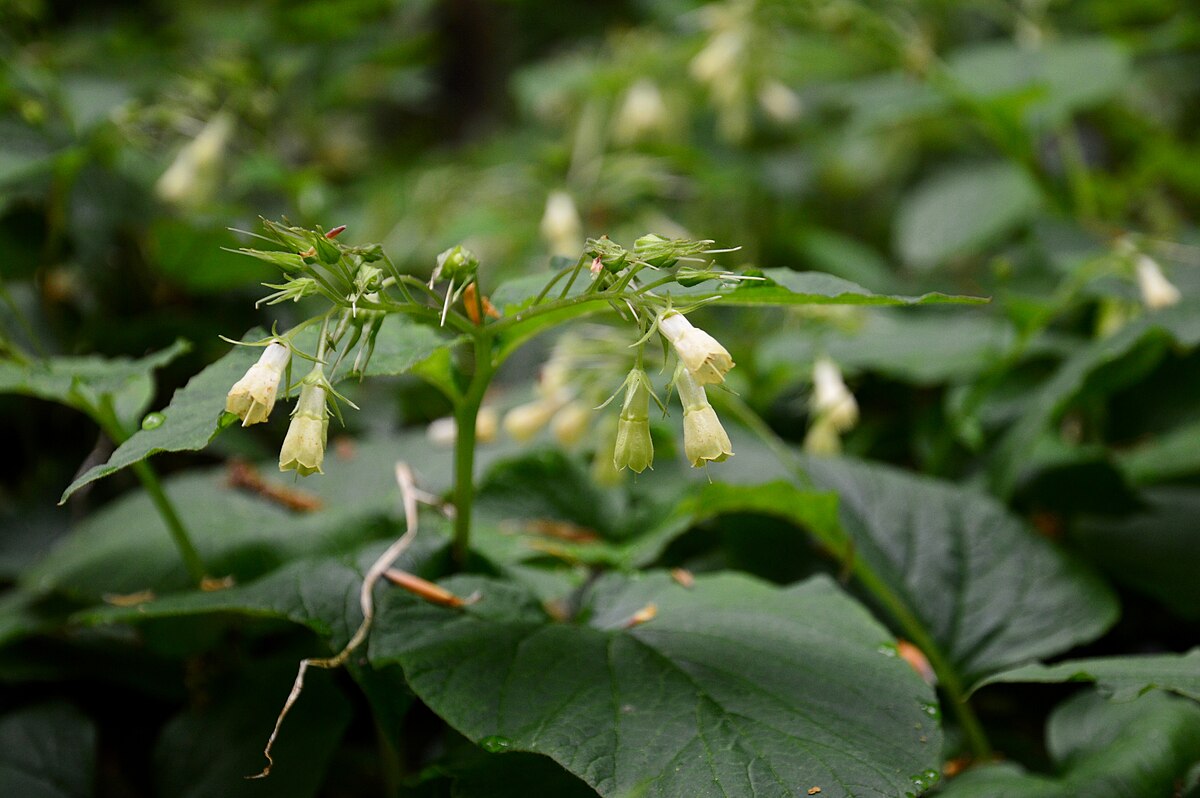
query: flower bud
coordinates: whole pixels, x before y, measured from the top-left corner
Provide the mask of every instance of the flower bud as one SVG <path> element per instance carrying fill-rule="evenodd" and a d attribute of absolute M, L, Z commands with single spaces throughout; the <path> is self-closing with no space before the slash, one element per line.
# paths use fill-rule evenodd
<path fill-rule="evenodd" d="M 1147 255 L 1141 254 L 1136 257 L 1135 265 L 1137 282 L 1145 305 L 1151 309 L 1157 309 L 1177 304 L 1182 297 L 1178 289 L 1165 277 L 1157 263 Z"/>
<path fill-rule="evenodd" d="M 675 382 L 684 410 L 684 446 L 686 457 L 693 467 L 698 467 L 710 461 L 721 462 L 733 455 L 731 443 L 715 412 L 709 403 L 704 389 L 682 364 L 675 371 Z"/>
<path fill-rule="evenodd" d="M 844 432 L 854 427 L 858 420 L 858 405 L 853 395 L 848 389 L 836 364 L 828 358 L 822 356 L 814 363 L 813 376 L 814 389 L 810 401 L 810 407 L 814 416 L 828 421 L 836 432 Z"/>
<path fill-rule="evenodd" d="M 551 250 L 551 254 L 572 257 L 578 254 L 583 236 L 582 222 L 574 201 L 566 191 L 552 191 L 548 198 L 540 225 L 540 232 Z"/>
<path fill-rule="evenodd" d="M 267 346 L 260 358 L 228 392 L 226 402 L 226 411 L 237 415 L 245 426 L 266 421 L 275 403 L 279 383 L 291 354 L 289 347 L 276 341 Z"/>
<path fill-rule="evenodd" d="M 641 368 L 634 368 L 626 379 L 626 393 L 619 418 L 613 460 L 614 467 L 619 470 L 627 467 L 637 473 L 643 472 L 653 462 L 653 446 L 648 419 L 650 389 L 648 376 Z"/>
<path fill-rule="evenodd" d="M 429 424 L 426 430 L 426 435 L 430 442 L 439 447 L 453 447 L 457 437 L 457 423 L 454 417 L 448 416 L 436 419 Z M 476 416 L 476 443 L 491 443 L 495 440 L 499 423 L 497 414 L 495 409 L 491 407 L 481 407 Z"/>
<path fill-rule="evenodd" d="M 701 385 L 722 383 L 727 372 L 735 365 L 727 351 L 713 337 L 703 330 L 695 327 L 682 315 L 674 311 L 668 311 L 659 318 L 659 328 L 675 350 L 681 361 L 695 381 Z"/>
<path fill-rule="evenodd" d="M 841 442 L 838 430 L 827 416 L 817 417 L 810 427 L 803 442 L 803 447 L 806 452 L 816 455 L 837 455 L 841 450 Z"/>
<path fill-rule="evenodd" d="M 305 380 L 290 425 L 280 452 L 279 465 L 280 471 L 295 470 L 301 477 L 315 473 L 323 473 L 321 469 L 326 445 L 328 422 L 327 394 L 323 376 L 319 365 Z"/>
<path fill-rule="evenodd" d="M 479 261 L 472 251 L 458 245 L 444 251 L 438 256 L 431 282 L 442 280 L 452 281 L 459 285 L 465 284 L 473 280 L 479 267 Z"/>
<path fill-rule="evenodd" d="M 573 401 L 566 405 L 556 413 L 551 422 L 551 430 L 556 440 L 564 447 L 571 447 L 578 443 L 586 433 L 592 419 L 592 409 L 583 401 Z"/>

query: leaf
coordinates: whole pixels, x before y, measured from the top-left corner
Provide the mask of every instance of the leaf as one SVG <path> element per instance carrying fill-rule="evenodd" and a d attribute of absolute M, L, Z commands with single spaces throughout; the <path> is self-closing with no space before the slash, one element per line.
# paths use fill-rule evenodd
<path fill-rule="evenodd" d="M 1146 314 L 1109 337 L 1093 341 L 1063 362 L 1053 376 L 1032 394 L 1022 415 L 997 444 L 989 471 L 994 492 L 1002 496 L 1010 495 L 1023 476 L 1022 470 L 1027 454 L 1036 444 L 1039 437 L 1082 395 L 1102 396 L 1139 379 L 1158 362 L 1169 345 L 1191 350 L 1200 344 L 1200 302 L 1192 298 L 1172 307 Z"/>
<path fill-rule="evenodd" d="M 1038 656 L 1049 656 L 1096 637 L 1111 625 L 1118 613 L 1115 598 L 1099 577 L 1029 529 L 993 498 L 938 480 L 912 475 L 892 468 L 840 458 L 807 458 L 802 465 L 817 487 L 837 492 L 842 527 L 853 542 L 853 550 L 897 595 L 931 633 L 958 672 L 969 678 Z"/>
<path fill-rule="evenodd" d="M 894 236 L 896 248 L 904 261 L 915 268 L 928 270 L 956 257 L 972 254 L 996 241 L 1033 216 L 1040 204 L 1039 192 L 1032 180 L 1018 167 L 1007 161 L 963 166 L 930 178 L 915 188 L 902 201 L 895 220 Z"/>
<path fill-rule="evenodd" d="M 1183 486 L 1159 486 L 1139 493 L 1144 505 L 1143 511 L 1121 518 L 1082 518 L 1071 532 L 1072 541 L 1081 553 L 1096 563 L 1116 580 L 1155 598 L 1179 616 L 1189 619 L 1200 619 L 1200 584 L 1197 580 L 1195 564 L 1200 561 L 1200 537 L 1197 533 L 1196 519 L 1200 510 L 1200 490 Z"/>
<path fill-rule="evenodd" d="M 664 292 L 674 297 L 691 300 L 720 296 L 722 305 L 745 306 L 785 306 L 815 304 L 869 305 L 982 304 L 989 302 L 988 298 L 950 295 L 936 292 L 913 296 L 877 294 L 855 283 L 833 275 L 813 271 L 800 272 L 785 268 L 761 269 L 765 282 L 745 281 L 726 290 L 714 286 L 711 280 L 692 289 L 684 289 L 674 286 Z"/>
<path fill-rule="evenodd" d="M 260 356 L 261 350 L 253 347 L 234 347 L 223 357 L 208 366 L 175 394 L 167 407 L 161 411 L 164 423 L 153 429 L 140 429 L 113 452 L 107 463 L 94 467 L 75 480 L 64 492 L 59 502 L 64 502 L 79 488 L 158 453 L 199 450 L 205 448 L 226 425 L 231 416 L 224 414 L 225 400 L 230 388 Z M 392 316 L 384 321 L 376 341 L 376 347 L 366 372 L 367 376 L 392 376 L 405 373 L 441 350 L 453 346 L 461 339 L 448 337 L 439 332 L 405 318 Z M 247 331 L 242 340 L 253 341 L 266 335 L 260 328 Z M 309 338 L 300 338 L 296 344 L 304 351 L 315 338 L 315 334 Z"/>
<path fill-rule="evenodd" d="M 1200 647 L 1183 654 L 1134 655 L 1070 660 L 1047 666 L 1035 663 L 994 674 L 982 680 L 972 690 L 977 690 L 989 684 L 1030 682 L 1039 683 L 1095 682 L 1101 693 L 1118 701 L 1127 701 L 1154 689 L 1169 691 L 1200 701 Z"/>
<path fill-rule="evenodd" d="M 1179 427 L 1157 437 L 1147 443 L 1116 454 L 1117 463 L 1135 483 L 1145 485 L 1168 481 L 1200 473 L 1200 422 L 1193 422 Z"/>
<path fill-rule="evenodd" d="M 820 337 L 797 335 L 796 330 L 784 330 L 763 340 L 757 352 L 759 369 L 784 369 L 793 380 L 797 372 L 807 371 L 820 353 L 832 357 L 845 372 L 859 369 L 881 374 L 909 384 L 935 385 L 972 378 L 993 367 L 1008 349 L 1014 338 L 1012 328 L 1004 322 L 977 312 L 955 313 L 943 310 L 924 312 L 913 310 L 880 310 L 866 312 L 853 329 L 832 330 Z"/>
<path fill-rule="evenodd" d="M 276 764 L 266 781 L 247 781 L 246 776 L 256 773 L 263 767 L 262 746 L 294 675 L 295 662 L 289 659 L 271 662 L 252 662 L 225 685 L 206 691 L 207 701 L 174 717 L 164 727 L 154 751 L 156 794 L 178 798 L 238 798 L 242 796 L 278 796 L 282 798 L 305 798 L 319 794 L 326 771 L 352 716 L 350 704 L 334 685 L 330 673 L 312 672 L 306 680 L 303 698 L 295 704 L 273 752 Z"/>
<path fill-rule="evenodd" d="M 100 409 L 106 399 L 112 401 L 119 419 L 126 425 L 136 425 L 153 395 L 152 372 L 190 350 L 190 344 L 178 339 L 171 346 L 140 359 L 88 357 L 57 357 L 23 363 L 15 360 L 0 360 L 0 393 L 19 394 L 61 403 L 90 415 Z"/>
<path fill-rule="evenodd" d="M 408 373 L 415 367 L 442 350 L 448 350 L 464 340 L 464 336 L 452 337 L 437 329 L 399 315 L 386 316 L 377 336 L 374 350 L 363 376 L 396 376 Z"/>
<path fill-rule="evenodd" d="M 330 650 L 338 650 L 347 643 L 362 619 L 359 595 L 365 572 L 391 541 L 377 541 L 357 548 L 353 553 L 309 558 L 289 562 L 259 579 L 212 592 L 194 591 L 169 595 L 133 606 L 103 606 L 75 614 L 72 621 L 86 624 L 137 623 L 155 619 L 222 613 L 281 619 L 305 626 L 330 643 Z M 440 531 L 421 532 L 413 546 L 398 559 L 393 566 L 418 575 L 432 577 L 438 574 L 447 549 L 448 536 Z"/>
<path fill-rule="evenodd" d="M 587 624 L 551 623 L 529 595 L 495 581 L 458 577 L 444 583 L 457 593 L 481 590 L 482 600 L 462 611 L 445 610 L 389 593 L 370 647 L 375 664 L 400 662 L 416 694 L 453 727 L 483 746 L 546 754 L 605 795 L 785 795 L 802 785 L 821 786 L 823 795 L 897 794 L 919 790 L 936 776 L 941 734 L 928 711 L 934 695 L 900 659 L 880 654 L 888 635 L 864 610 L 822 577 L 785 591 L 736 574 L 700 577 L 689 591 L 660 573 L 631 578 L 607 575 L 592 588 L 582 612 Z M 627 629 L 629 618 L 652 602 L 658 611 L 651 621 Z"/>
<path fill-rule="evenodd" d="M 1059 124 L 1074 111 L 1098 104 L 1115 95 L 1127 86 L 1131 65 L 1130 54 L 1118 43 L 1110 39 L 1096 37 L 1080 39 L 1047 42 L 1034 49 L 1008 41 L 983 43 L 959 50 L 947 57 L 947 66 L 959 89 L 979 99 L 990 100 L 1017 95 L 1024 99 L 1024 116 L 1027 122 L 1041 126 Z"/>
<path fill-rule="evenodd" d="M 455 766 L 451 772 L 454 780 L 450 798 L 528 798 L 532 796 L 552 796 L 556 798 L 584 798 L 596 796 L 596 792 L 547 757 L 518 752 L 514 753 L 482 753 L 468 764 Z"/>
<path fill-rule="evenodd" d="M 1090 691 L 1072 697 L 1055 709 L 1047 723 L 1047 746 L 1062 774 L 1057 778 L 1031 775 L 1012 765 L 987 765 L 970 770 L 948 783 L 939 795 L 948 798 L 1137 798 L 1178 794 L 1190 767 L 1200 759 L 1200 706 L 1164 694 L 1152 694 L 1128 703 L 1113 703 Z"/>
<path fill-rule="evenodd" d="M 93 783 L 96 769 L 96 730 L 92 721 L 70 705 L 63 702 L 37 705 L 10 712 L 0 718 L 0 795 L 24 798 L 90 798 L 94 793 Z"/>
<path fill-rule="evenodd" d="M 167 407 L 161 411 L 163 422 L 153 429 L 140 429 L 116 449 L 106 463 L 91 468 L 68 486 L 60 499 L 61 504 L 80 488 L 158 453 L 199 450 L 207 446 L 221 428 L 226 396 L 230 388 L 258 358 L 261 353 L 256 347 L 234 347 L 225 356 L 208 366 L 175 393 Z M 263 331 L 256 329 L 248 332 L 245 340 L 254 340 L 263 336 Z"/>

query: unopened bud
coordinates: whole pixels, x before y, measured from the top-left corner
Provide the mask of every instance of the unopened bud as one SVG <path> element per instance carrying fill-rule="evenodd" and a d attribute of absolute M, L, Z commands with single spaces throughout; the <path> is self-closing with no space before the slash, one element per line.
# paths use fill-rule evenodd
<path fill-rule="evenodd" d="M 170 203 L 195 205 L 207 201 L 217 185 L 217 174 L 225 149 L 234 129 L 234 117 L 226 112 L 219 112 L 211 118 L 199 135 L 181 149 L 174 160 L 155 185 L 155 192 L 162 199 Z"/>
<path fill-rule="evenodd" d="M 452 281 L 461 286 L 472 281 L 478 271 L 479 261 L 472 251 L 460 245 L 456 245 L 439 254 L 432 277 L 432 282 L 443 280 Z"/>
<path fill-rule="evenodd" d="M 228 392 L 226 402 L 226 411 L 237 415 L 245 426 L 266 421 L 274 406 L 280 381 L 291 354 L 289 347 L 276 341 L 267 346 L 260 358 Z"/>

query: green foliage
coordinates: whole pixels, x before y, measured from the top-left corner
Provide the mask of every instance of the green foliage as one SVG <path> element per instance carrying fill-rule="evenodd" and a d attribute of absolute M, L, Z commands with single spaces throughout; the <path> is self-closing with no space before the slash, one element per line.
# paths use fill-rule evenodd
<path fill-rule="evenodd" d="M 1200 509 L 1200 138 L 1197 8 L 1164 0 L 997 2 L 561 2 L 51 3 L 23 0 L 0 7 L 0 666 L 0 796 L 529 796 L 1198 796 L 1200 756 L 1196 509 Z M 251 780 L 302 659 L 313 663 L 272 740 L 270 778 Z M 639 374 L 637 402 L 623 403 L 628 374 Z"/>

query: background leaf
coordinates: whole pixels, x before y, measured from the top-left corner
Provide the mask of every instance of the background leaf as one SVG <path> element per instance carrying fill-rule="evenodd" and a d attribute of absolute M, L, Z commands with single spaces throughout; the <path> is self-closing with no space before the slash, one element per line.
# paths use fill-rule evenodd
<path fill-rule="evenodd" d="M 91 798 L 94 794 L 94 782 L 96 763 L 96 730 L 92 721 L 70 705 L 63 703 L 51 703 L 26 707 L 0 717 L 0 795 L 24 798 Z"/>
<path fill-rule="evenodd" d="M 1194 649 L 1186 654 L 1136 655 L 1070 660 L 1047 666 L 1037 663 L 1026 665 L 990 676 L 981 681 L 975 689 L 994 683 L 1034 682 L 1043 683 L 1082 682 L 1095 682 L 1102 693 L 1118 701 L 1128 700 L 1155 688 L 1176 693 L 1200 701 L 1200 649 Z"/>

